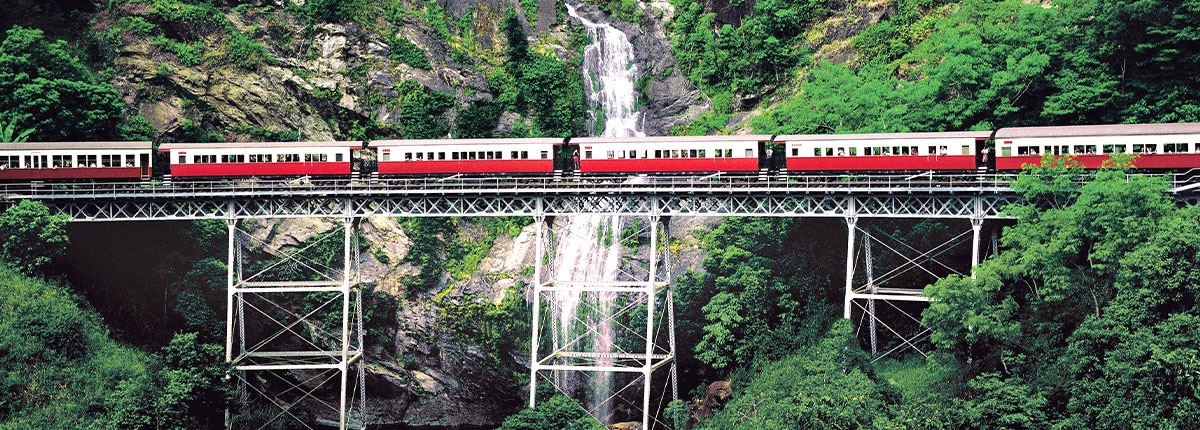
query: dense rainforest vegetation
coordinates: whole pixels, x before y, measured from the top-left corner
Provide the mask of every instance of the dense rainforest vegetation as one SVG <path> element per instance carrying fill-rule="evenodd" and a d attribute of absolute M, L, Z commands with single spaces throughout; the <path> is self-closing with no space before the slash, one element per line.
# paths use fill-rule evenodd
<path fill-rule="evenodd" d="M 703 395 L 706 383 L 728 377 L 735 391 L 723 409 L 690 423 L 684 401 L 668 407 L 677 423 L 702 428 L 1188 428 L 1200 420 L 1200 268 L 1200 211 L 1175 206 L 1161 177 L 1133 176 L 1120 167 L 1085 175 L 1067 158 L 1021 174 L 1016 186 L 1029 203 L 1007 209 L 1014 220 L 1001 234 L 1001 249 L 966 276 L 905 280 L 934 299 L 920 321 L 932 330 L 932 354 L 872 362 L 850 322 L 838 319 L 845 224 L 836 220 L 732 219 L 699 236 L 706 253 L 702 272 L 683 275 L 676 288 L 681 386 L 691 399 Z M 1009 125 L 1200 121 L 1199 35 L 1192 24 L 1200 9 L 1198 2 L 1067 0 L 1045 2 L 914 0 L 871 2 L 788 0 L 709 2 L 671 0 L 676 15 L 666 25 L 682 73 L 712 101 L 712 109 L 676 133 L 819 133 L 985 129 Z M 180 272 L 146 274 L 168 287 L 161 297 L 90 294 L 87 281 L 62 274 L 66 222 L 34 204 L 22 203 L 0 215 L 0 428 L 213 428 L 224 424 L 223 408 L 230 399 L 214 328 L 225 266 L 219 261 L 224 225 L 189 224 L 161 241 L 188 244 L 176 254 L 159 243 L 142 252 L 182 263 Z M 156 130 L 113 86 L 112 52 L 128 37 L 146 37 L 162 61 L 142 85 L 152 89 L 191 68 L 231 65 L 245 71 L 283 62 L 229 17 L 250 18 L 260 2 L 185 0 L 113 0 L 103 14 L 108 31 L 65 42 L 28 27 L 11 26 L 0 43 L 0 141 L 297 139 L 292 129 L 221 123 L 211 108 L 172 87 L 188 120 L 170 131 Z M 469 19 L 449 20 L 442 2 L 305 1 L 281 7 L 310 34 L 323 22 L 353 22 L 391 35 L 387 61 L 426 71 L 439 61 L 397 33 L 413 19 L 429 23 L 455 63 L 483 74 L 495 95 L 456 105 L 451 93 L 410 80 L 397 83 L 395 95 L 368 89 L 361 99 L 382 110 L 396 109 L 398 122 L 379 121 L 338 106 L 339 93 L 317 88 L 311 97 L 335 138 L 531 136 L 563 136 L 581 132 L 586 109 L 578 60 L 556 55 L 554 46 L 527 35 L 519 20 L 535 21 L 534 1 L 493 16 L 507 45 L 495 53 L 475 43 L 480 31 Z M 528 313 L 515 293 L 492 305 L 469 302 L 445 307 L 464 322 L 453 335 L 474 339 L 499 367 L 526 336 Z M 420 239 L 408 262 L 421 269 L 409 286 L 418 291 L 431 289 L 437 266 L 452 265 L 456 277 L 470 271 L 490 242 L 460 240 L 444 220 L 414 220 L 404 226 Z M 595 428 L 572 400 L 555 398 L 505 419 L 504 428 Z M 949 233 L 944 224 L 896 220 L 873 228 L 911 240 L 936 241 Z M 647 19 L 637 1 L 596 1 L 622 20 Z M 287 46 L 297 41 L 276 26 L 264 26 L 265 39 Z M 367 324 L 385 318 L 395 311 L 375 297 Z M 528 222 L 510 219 L 487 225 L 491 237 Z M 107 329 L 96 310 L 138 321 Z M 168 310 L 150 312 L 126 304 L 136 297 Z M 506 111 L 520 118 L 503 134 L 495 131 Z M 344 72 L 368 88 L 365 66 Z M 130 4 L 145 4 L 138 14 L 125 13 Z M 733 120 L 752 110 L 747 123 Z M 582 49 L 582 36 L 567 48 Z"/>

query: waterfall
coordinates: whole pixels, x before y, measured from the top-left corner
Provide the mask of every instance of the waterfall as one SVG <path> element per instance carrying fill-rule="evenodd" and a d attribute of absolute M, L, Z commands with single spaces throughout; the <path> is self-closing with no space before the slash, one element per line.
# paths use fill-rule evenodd
<path fill-rule="evenodd" d="M 620 230 L 619 217 L 593 214 L 571 216 L 559 241 L 554 271 L 556 284 L 569 286 L 573 283 L 614 281 L 619 277 L 621 261 L 618 235 Z M 555 296 L 558 314 L 554 316 L 556 323 L 554 334 L 555 349 L 601 353 L 612 353 L 616 337 L 611 319 L 616 294 L 608 292 L 557 292 Z M 595 417 L 605 422 L 611 419 L 611 404 L 605 400 L 611 395 L 612 373 L 602 372 L 584 384 L 567 374 L 559 374 L 557 384 L 569 392 L 582 391 L 584 406 L 593 411 Z M 592 362 L 598 366 L 613 366 L 612 357 L 600 357 Z"/>
<path fill-rule="evenodd" d="M 636 81 L 639 68 L 636 63 L 632 44 L 624 33 L 608 24 L 595 23 L 580 16 L 572 4 L 566 3 L 569 15 L 578 19 L 586 28 L 593 42 L 584 51 L 583 75 L 591 106 L 589 128 L 594 131 L 603 123 L 603 136 L 620 137 L 645 137 L 641 129 L 642 114 L 637 111 Z M 590 214 L 570 217 L 558 243 L 554 275 L 556 284 L 569 286 L 573 282 L 612 282 L 618 280 L 621 270 L 621 227 L 619 216 Z M 612 319 L 618 294 L 611 292 L 560 292 L 555 294 L 557 314 L 552 343 L 556 350 L 596 352 L 596 358 L 590 362 L 597 367 L 612 367 L 615 361 L 611 354 L 616 350 L 616 336 Z M 610 400 L 613 396 L 614 375 L 610 372 L 597 372 L 582 388 L 577 380 L 560 373 L 556 384 L 567 392 L 583 391 L 585 407 L 592 411 L 594 417 L 607 424 L 612 422 L 614 413 Z"/>
<path fill-rule="evenodd" d="M 585 49 L 583 67 L 585 71 L 583 75 L 585 86 L 592 108 L 599 107 L 604 115 L 591 114 L 591 122 L 596 123 L 603 118 L 603 136 L 614 137 L 642 137 L 646 135 L 641 130 L 642 113 L 636 111 L 638 95 L 635 88 L 639 70 L 634 53 L 634 49 L 627 35 L 611 25 L 592 22 L 579 15 L 574 7 L 569 3 L 565 3 L 570 16 L 575 17 L 585 26 L 592 41 Z M 594 131 L 595 124 L 589 124 Z"/>

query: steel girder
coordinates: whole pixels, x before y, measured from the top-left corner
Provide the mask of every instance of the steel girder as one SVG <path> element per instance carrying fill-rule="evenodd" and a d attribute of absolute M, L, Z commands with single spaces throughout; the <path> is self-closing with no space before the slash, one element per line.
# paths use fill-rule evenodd
<path fill-rule="evenodd" d="M 974 218 L 1001 218 L 1004 205 L 1022 202 L 1018 196 L 1008 194 L 960 195 L 932 195 L 886 194 L 881 195 L 817 194 L 786 195 L 782 194 L 745 195 L 708 194 L 581 194 L 538 196 L 322 196 L 250 198 L 92 200 L 43 200 L 54 212 L 68 215 L 72 221 L 128 221 L 320 217 L 371 217 L 452 216 L 565 215 L 593 213 L 633 216 L 656 214 L 671 216 L 899 217 Z"/>

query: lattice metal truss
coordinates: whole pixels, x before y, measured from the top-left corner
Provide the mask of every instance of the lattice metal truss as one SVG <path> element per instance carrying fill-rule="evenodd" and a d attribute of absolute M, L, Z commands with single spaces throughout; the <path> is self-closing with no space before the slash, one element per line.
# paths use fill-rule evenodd
<path fill-rule="evenodd" d="M 574 398 L 587 397 L 583 402 L 591 415 L 606 424 L 629 416 L 612 414 L 614 410 L 641 410 L 641 429 L 670 428 L 660 413 L 669 401 L 678 399 L 673 300 L 671 291 L 673 262 L 667 244 L 667 217 L 622 217 L 617 222 L 601 221 L 583 228 L 560 228 L 557 239 L 547 227 L 553 221 L 540 215 L 536 219 L 537 229 L 536 259 L 534 274 L 531 360 L 530 408 L 537 404 L 539 383 Z M 620 263 L 613 279 L 598 281 L 577 278 L 563 279 L 563 267 L 572 267 L 578 260 L 568 260 L 569 250 L 559 249 L 573 235 L 610 227 L 623 222 L 629 225 L 613 228 L 602 241 L 618 241 Z M 616 255 L 606 250 L 607 256 L 586 256 L 612 261 Z M 606 388 L 595 388 L 599 380 L 607 381 Z M 668 372 L 666 376 L 654 373 L 665 367 Z M 640 390 L 640 399 L 634 396 Z"/>
<path fill-rule="evenodd" d="M 69 215 L 73 221 L 167 220 L 326 217 L 353 217 L 472 216 L 606 214 L 633 216 L 663 215 L 668 216 L 712 216 L 873 217 L 1000 218 L 1003 206 L 1022 201 L 1013 194 L 921 195 L 899 193 L 878 195 L 824 194 L 774 194 L 752 195 L 728 194 L 603 194 L 528 196 L 344 196 L 326 197 L 316 196 L 255 198 L 88 200 L 51 199 L 41 200 L 55 212 Z"/>
<path fill-rule="evenodd" d="M 877 360 L 907 349 L 926 355 L 923 345 L 932 331 L 922 325 L 918 315 L 924 307 L 913 303 L 927 303 L 930 299 L 922 294 L 925 283 L 951 274 L 968 275 L 980 261 L 982 218 L 970 218 L 971 230 L 954 235 L 937 244 L 929 244 L 929 249 L 917 249 L 905 241 L 878 229 L 865 225 L 857 217 L 847 217 L 847 254 L 844 305 L 844 317 L 856 321 L 860 332 L 866 324 L 869 334 L 869 346 L 873 359 Z M 954 267 L 948 257 L 962 250 L 962 246 L 970 246 L 970 268 Z M 896 341 L 885 351 L 879 352 L 879 326 L 884 329 L 884 335 Z M 860 248 L 855 237 L 862 236 Z M 876 267 L 888 259 L 892 263 Z M 884 256 L 876 259 L 878 252 Z"/>
<path fill-rule="evenodd" d="M 290 428 L 364 428 L 366 423 L 365 364 L 363 358 L 362 297 L 352 272 L 352 252 L 357 250 L 353 218 L 342 218 L 342 227 L 306 241 L 303 248 L 285 252 L 272 251 L 249 233 L 238 228 L 235 220 L 228 220 L 229 241 L 226 360 L 234 366 L 242 406 L 259 413 L 231 415 L 227 421 L 227 428 L 259 428 L 280 426 Z"/>

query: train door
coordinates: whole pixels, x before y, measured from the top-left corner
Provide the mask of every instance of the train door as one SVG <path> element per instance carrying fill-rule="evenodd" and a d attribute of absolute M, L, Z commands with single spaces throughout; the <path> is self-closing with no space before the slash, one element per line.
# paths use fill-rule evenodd
<path fill-rule="evenodd" d="M 556 156 L 554 162 L 554 170 L 561 172 L 575 172 L 579 170 L 581 156 L 578 144 L 568 143 L 561 145 L 556 145 Z"/>
<path fill-rule="evenodd" d="M 146 180 L 150 178 L 152 174 L 152 171 L 150 154 L 146 153 L 139 154 L 140 175 L 142 180 Z"/>
<path fill-rule="evenodd" d="M 975 163 L 977 171 L 986 171 L 990 172 L 995 171 L 996 163 L 996 151 L 993 140 L 985 139 L 977 139 L 975 143 Z"/>

